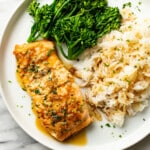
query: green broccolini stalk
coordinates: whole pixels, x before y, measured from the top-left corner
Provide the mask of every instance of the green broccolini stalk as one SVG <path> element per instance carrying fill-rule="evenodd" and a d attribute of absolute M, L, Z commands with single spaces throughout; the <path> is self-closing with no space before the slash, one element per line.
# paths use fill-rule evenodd
<path fill-rule="evenodd" d="M 121 24 L 121 16 L 118 7 L 109 7 L 107 1 L 108 0 L 82 0 L 84 1 L 78 0 L 54 0 L 51 5 L 46 4 L 41 7 L 37 0 L 33 0 L 30 4 L 28 8 L 28 13 L 33 17 L 34 21 L 31 31 L 30 35 L 28 38 L 28 42 L 36 41 L 40 37 L 45 39 L 54 40 L 60 49 L 64 57 L 70 60 L 77 59 L 80 54 L 86 49 L 96 45 L 98 38 L 100 38 L 111 31 L 119 28 Z M 67 53 L 64 52 L 62 45 L 62 43 L 65 43 L 68 49 Z"/>

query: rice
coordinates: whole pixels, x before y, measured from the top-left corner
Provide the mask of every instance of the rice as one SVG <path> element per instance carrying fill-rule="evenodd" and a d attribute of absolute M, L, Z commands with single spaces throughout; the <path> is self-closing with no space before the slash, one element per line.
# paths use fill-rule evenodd
<path fill-rule="evenodd" d="M 101 39 L 99 39 L 97 46 L 91 49 L 85 51 L 81 57 L 79 62 L 74 63 L 74 66 L 77 70 L 76 74 L 85 82 L 84 87 L 86 92 L 85 93 L 88 98 L 90 102 L 94 103 L 100 111 L 102 111 L 108 120 L 114 124 L 121 127 L 124 123 L 125 117 L 128 116 L 133 116 L 144 109 L 148 104 L 150 93 L 149 94 L 150 86 L 150 19 L 138 19 L 128 8 L 124 8 L 121 12 L 123 19 L 122 25 L 119 31 L 113 31 Z"/>

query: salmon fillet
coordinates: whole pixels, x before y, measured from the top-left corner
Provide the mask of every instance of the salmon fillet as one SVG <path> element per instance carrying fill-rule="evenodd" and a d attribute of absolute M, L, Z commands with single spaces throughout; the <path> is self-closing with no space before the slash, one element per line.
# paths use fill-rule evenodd
<path fill-rule="evenodd" d="M 19 45 L 15 46 L 14 54 L 16 58 L 17 62 L 17 75 L 19 79 L 20 84 L 25 91 L 29 94 L 32 100 L 32 105 L 37 117 L 39 118 L 41 123 L 49 133 L 59 141 L 63 141 L 72 135 L 76 133 L 87 126 L 93 121 L 89 114 L 87 107 L 85 103 L 81 92 L 79 86 L 75 83 L 74 78 L 69 71 L 65 68 L 63 64 L 58 57 L 56 53 L 55 47 L 53 42 L 49 41 L 43 41 L 39 41 L 27 44 Z"/>

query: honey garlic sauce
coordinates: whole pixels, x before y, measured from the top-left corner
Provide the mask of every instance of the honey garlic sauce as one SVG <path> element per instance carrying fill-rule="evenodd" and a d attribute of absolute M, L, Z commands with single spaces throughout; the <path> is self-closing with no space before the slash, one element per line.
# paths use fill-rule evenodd
<path fill-rule="evenodd" d="M 83 146 L 87 144 L 87 140 L 86 129 L 84 129 L 77 134 L 73 136 L 66 140 L 67 141 L 61 142 L 64 144 L 69 144 L 74 145 Z M 43 133 L 47 136 L 51 138 L 53 138 L 48 132 L 41 124 L 39 119 L 37 117 L 36 119 L 36 127 Z"/>

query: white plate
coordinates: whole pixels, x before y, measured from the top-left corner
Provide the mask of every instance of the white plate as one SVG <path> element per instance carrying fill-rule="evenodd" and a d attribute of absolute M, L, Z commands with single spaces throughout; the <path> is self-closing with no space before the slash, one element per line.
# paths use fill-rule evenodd
<path fill-rule="evenodd" d="M 31 101 L 27 94 L 21 89 L 16 80 L 15 69 L 16 71 L 16 61 L 13 52 L 15 44 L 20 44 L 25 43 L 30 31 L 32 23 L 32 19 L 26 11 L 27 7 L 29 4 L 30 0 L 26 0 L 25 2 L 21 3 L 17 9 L 12 16 L 4 32 L 1 44 L 0 53 L 0 66 L 1 70 L 0 75 L 0 87 L 1 93 L 6 104 L 10 112 L 18 124 L 32 137 L 39 142 L 46 146 L 50 148 L 62 150 L 67 150 L 74 149 L 81 150 L 87 149 L 92 150 L 103 149 L 107 150 L 108 149 L 123 149 L 128 147 L 134 144 L 143 138 L 150 133 L 150 106 L 141 113 L 134 117 L 127 119 L 124 127 L 120 128 L 106 127 L 106 121 L 98 122 L 94 123 L 89 127 L 87 129 L 87 144 L 82 146 L 70 144 L 65 144 L 58 142 L 44 134 L 38 130 L 35 124 L 35 117 L 31 109 Z M 150 0 L 141 0 L 143 5 L 139 5 L 139 0 L 130 0 L 132 3 L 132 7 L 137 14 L 140 8 L 139 16 L 147 15 L 147 18 L 150 13 Z M 123 3 L 127 2 L 129 1 L 122 0 L 118 1 L 114 0 L 109 0 L 111 5 L 116 5 L 121 7 Z"/>

